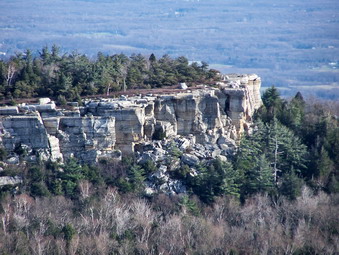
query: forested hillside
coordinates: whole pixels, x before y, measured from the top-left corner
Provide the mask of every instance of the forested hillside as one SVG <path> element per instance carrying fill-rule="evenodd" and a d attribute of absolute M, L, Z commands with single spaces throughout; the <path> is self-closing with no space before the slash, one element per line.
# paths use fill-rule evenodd
<path fill-rule="evenodd" d="M 157 166 L 151 160 L 139 165 L 133 157 L 126 157 L 120 162 L 108 158 L 100 160 L 96 165 L 81 165 L 74 160 L 61 164 L 54 162 L 35 164 L 22 163 L 16 166 L 4 165 L 1 175 L 22 176 L 24 183 L 14 186 L 10 185 L 1 187 L 1 212 L 0 249 L 2 254 L 221 254 L 337 254 L 339 231 L 338 227 L 339 155 L 339 131 L 336 105 L 304 99 L 300 93 L 290 100 L 282 99 L 274 86 L 262 95 L 263 105 L 257 112 L 252 132 L 243 136 L 236 153 L 225 162 L 214 160 L 202 162 L 194 175 L 188 166 L 183 164 L 171 171 L 172 178 L 183 181 L 187 189 L 186 194 L 170 195 L 161 193 L 149 195 L 145 191 L 145 182 L 149 181 Z M 183 152 L 174 146 L 171 150 L 171 157 L 166 160 L 168 165 Z M 1 158 L 6 159 L 6 151 L 1 150 Z M 166 139 L 161 136 L 154 139 Z M 25 151 L 16 151 L 24 155 Z"/>
<path fill-rule="evenodd" d="M 207 83 L 216 79 L 217 75 L 216 71 L 208 69 L 208 64 L 204 62 L 200 64 L 196 63 L 189 64 L 188 60 L 184 57 L 180 57 L 173 59 L 166 55 L 158 59 L 152 54 L 147 58 L 140 54 L 134 54 L 129 57 L 123 54 L 110 55 L 105 55 L 99 52 L 96 59 L 89 59 L 86 55 L 82 55 L 76 52 L 69 54 L 60 55 L 58 46 L 53 46 L 50 51 L 46 46 L 39 52 L 38 56 L 33 56 L 30 50 L 25 51 L 25 53 L 16 55 L 12 57 L 7 61 L 0 61 L 0 98 L 5 99 L 40 97 L 48 96 L 60 100 L 58 101 L 71 100 L 79 101 L 81 96 L 100 94 L 108 94 L 113 91 L 136 88 L 155 88 L 166 86 L 176 85 L 180 82 L 185 82 L 191 85 L 197 83 Z"/>

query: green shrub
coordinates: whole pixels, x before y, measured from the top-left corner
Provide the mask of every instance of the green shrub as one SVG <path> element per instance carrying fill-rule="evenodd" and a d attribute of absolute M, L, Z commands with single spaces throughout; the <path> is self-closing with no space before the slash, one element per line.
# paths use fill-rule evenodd
<path fill-rule="evenodd" d="M 42 181 L 43 178 L 43 174 L 40 168 L 36 166 L 32 167 L 31 167 L 28 172 L 29 178 L 30 178 L 32 182 L 38 182 Z"/>
<path fill-rule="evenodd" d="M 142 164 L 142 168 L 143 168 L 145 173 L 148 174 L 154 173 L 157 169 L 157 168 L 153 161 L 149 160 L 146 161 L 146 162 Z"/>
<path fill-rule="evenodd" d="M 69 243 L 73 238 L 76 233 L 76 231 L 72 225 L 71 224 L 67 224 L 63 227 L 62 231 L 64 235 L 64 239 Z"/>
<path fill-rule="evenodd" d="M 116 183 L 116 185 L 118 188 L 120 192 L 127 193 L 132 191 L 133 189 L 133 185 L 129 182 L 123 178 L 119 178 Z"/>
<path fill-rule="evenodd" d="M 32 185 L 31 183 L 30 191 L 32 192 L 30 192 L 33 197 L 37 197 L 48 196 L 50 194 L 45 184 L 43 183 L 33 183 Z"/>
<path fill-rule="evenodd" d="M 188 176 L 189 172 L 190 174 L 190 169 L 188 165 L 185 164 L 183 165 L 179 168 L 171 172 L 172 177 L 180 180 L 185 180 Z"/>

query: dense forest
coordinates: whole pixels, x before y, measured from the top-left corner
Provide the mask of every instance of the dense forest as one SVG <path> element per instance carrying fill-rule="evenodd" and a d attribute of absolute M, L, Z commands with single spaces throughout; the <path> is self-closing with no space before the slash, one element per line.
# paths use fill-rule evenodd
<path fill-rule="evenodd" d="M 112 91 L 116 91 L 135 88 L 155 88 L 166 86 L 176 85 L 180 82 L 185 82 L 189 84 L 213 81 L 217 75 L 217 71 L 208 69 L 208 64 L 204 62 L 200 63 L 194 62 L 190 64 L 188 60 L 184 57 L 180 57 L 173 59 L 166 55 L 158 59 L 153 53 L 147 58 L 140 54 L 133 54 L 129 57 L 123 54 L 118 54 L 110 56 L 99 52 L 96 59 L 89 59 L 86 55 L 82 55 L 76 52 L 69 54 L 60 55 L 58 47 L 54 45 L 50 51 L 48 47 L 44 47 L 35 57 L 29 49 L 12 57 L 7 61 L 0 61 L 0 98 L 8 99 L 39 97 L 49 96 L 60 101 L 69 100 L 79 101 L 81 96 L 100 94 L 108 95 Z"/>
<path fill-rule="evenodd" d="M 339 206 L 339 133 L 337 107 L 313 100 L 305 100 L 300 93 L 290 100 L 282 99 L 276 87 L 271 87 L 262 94 L 263 106 L 256 112 L 252 131 L 243 135 L 236 152 L 225 162 L 217 159 L 199 163 L 197 174 L 193 174 L 185 163 L 170 171 L 172 178 L 183 181 L 187 189 L 187 193 L 178 195 L 156 194 L 150 195 L 145 193 L 145 183 L 157 169 L 156 162 L 148 161 L 138 165 L 133 157 L 126 157 L 120 162 L 105 157 L 95 165 L 82 165 L 73 160 L 61 164 L 57 162 L 42 162 L 38 164 L 23 162 L 14 166 L 2 164 L 1 176 L 21 176 L 24 182 L 15 186 L 1 186 L 0 228 L 0 254 L 229 254 L 334 254 L 338 253 L 339 229 L 338 214 Z M 60 94 L 71 100 L 85 95 L 123 89 L 124 81 L 128 89 L 143 86 L 155 87 L 174 84 L 181 81 L 192 82 L 205 82 L 213 79 L 214 71 L 208 70 L 207 65 L 188 64 L 186 58 L 170 59 L 167 55 L 158 60 L 153 55 L 147 59 L 139 54 L 128 58 L 122 55 L 106 56 L 99 54 L 95 62 L 76 54 L 60 57 L 55 47 L 50 53 L 46 47 L 38 57 L 33 58 L 29 53 L 12 58 L 9 62 L 1 62 L 3 98 L 47 95 L 57 98 Z M 167 161 L 168 165 L 183 152 L 174 146 Z M 5 160 L 7 152 L 2 149 L 0 153 L 1 160 Z M 13 66 L 13 75 L 5 76 Z M 17 154 L 24 156 L 25 152 L 18 149 Z"/>

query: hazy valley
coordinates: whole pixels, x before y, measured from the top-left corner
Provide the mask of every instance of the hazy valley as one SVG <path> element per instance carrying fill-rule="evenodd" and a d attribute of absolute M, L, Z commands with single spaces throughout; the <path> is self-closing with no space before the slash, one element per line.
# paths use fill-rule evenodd
<path fill-rule="evenodd" d="M 62 47 L 63 52 L 71 52 L 75 50 L 93 57 L 99 51 L 109 54 L 120 53 L 130 54 L 135 53 L 149 54 L 153 53 L 160 57 L 165 53 L 175 57 L 182 55 L 193 61 L 206 61 L 226 73 L 256 73 L 262 77 L 264 87 L 275 85 L 284 88 L 283 93 L 292 94 L 299 90 L 307 91 L 322 97 L 338 99 L 338 70 L 339 50 L 338 17 L 339 3 L 333 0 L 317 1 L 313 0 L 305 2 L 300 0 L 279 2 L 263 1 L 224 1 L 220 0 L 204 1 L 154 1 L 150 0 L 134 1 L 65 1 L 61 0 L 53 1 L 34 0 L 29 2 L 21 0 L 9 1 L 5 0 L 0 2 L 0 51 L 4 57 L 29 48 L 36 51 L 47 45 L 57 44 Z"/>

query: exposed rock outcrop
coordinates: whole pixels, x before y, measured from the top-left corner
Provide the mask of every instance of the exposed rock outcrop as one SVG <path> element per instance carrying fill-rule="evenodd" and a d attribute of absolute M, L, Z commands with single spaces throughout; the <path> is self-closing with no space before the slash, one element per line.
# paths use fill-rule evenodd
<path fill-rule="evenodd" d="M 2 118 L 3 133 L 2 138 L 3 145 L 8 152 L 21 151 L 29 156 L 33 154 L 38 156 L 44 160 L 50 159 L 55 160 L 72 157 L 75 157 L 84 162 L 94 162 L 101 156 L 109 156 L 114 153 L 115 135 L 115 119 L 111 117 L 57 117 L 42 119 L 38 113 L 34 115 L 14 116 L 10 116 Z"/>
<path fill-rule="evenodd" d="M 115 119 L 112 117 L 61 117 L 60 120 L 59 127 L 56 139 L 59 139 L 60 151 L 64 157 L 68 158 L 73 156 L 81 160 L 81 161 L 90 163 L 96 161 L 99 157 L 106 156 L 110 156 L 114 153 L 115 137 Z"/>
<path fill-rule="evenodd" d="M 2 123 L 5 133 L 3 137 L 3 143 L 6 149 L 10 151 L 15 150 L 15 145 L 20 143 L 30 145 L 31 148 L 35 150 L 40 149 L 48 149 L 49 147 L 48 139 L 46 130 L 43 124 L 42 120 L 39 115 L 33 115 L 29 116 L 12 116 L 6 117 L 2 119 Z"/>
<path fill-rule="evenodd" d="M 235 147 L 235 141 L 243 131 L 249 129 L 254 111 L 261 105 L 260 92 L 260 78 L 255 75 L 228 75 L 218 84 L 218 88 L 206 87 L 188 89 L 176 94 L 139 96 L 129 98 L 125 96 L 118 99 L 106 99 L 86 101 L 83 107 L 76 107 L 70 111 L 55 108 L 54 102 L 47 99 L 41 99 L 39 104 L 31 105 L 22 105 L 12 108 L 0 107 L 0 127 L 2 144 L 10 153 L 16 151 L 21 146 L 28 150 L 27 156 L 35 155 L 43 159 L 61 160 L 74 157 L 83 162 L 93 162 L 104 156 L 120 158 L 119 150 L 126 154 L 139 152 L 141 158 L 151 158 L 156 161 L 164 157 L 164 150 L 161 146 L 151 150 L 138 151 L 145 145 L 155 143 L 151 140 L 165 138 L 182 140 L 178 144 L 180 150 L 185 151 L 189 148 L 192 152 L 186 152 L 182 159 L 193 165 L 198 160 L 206 158 L 227 157 Z"/>
<path fill-rule="evenodd" d="M 18 176 L 10 177 L 12 176 L 1 176 L 0 179 L 0 188 L 1 186 L 10 185 L 15 185 L 19 184 L 23 182 L 22 178 Z"/>

